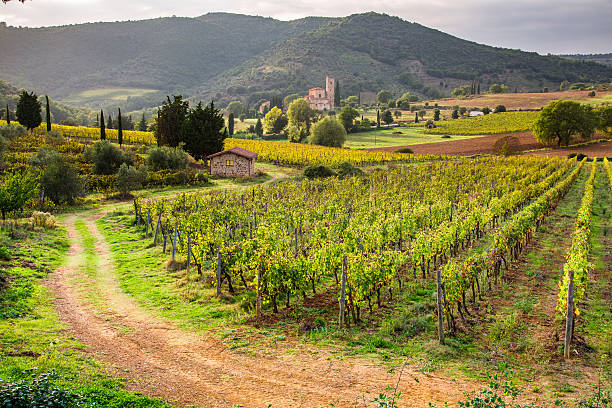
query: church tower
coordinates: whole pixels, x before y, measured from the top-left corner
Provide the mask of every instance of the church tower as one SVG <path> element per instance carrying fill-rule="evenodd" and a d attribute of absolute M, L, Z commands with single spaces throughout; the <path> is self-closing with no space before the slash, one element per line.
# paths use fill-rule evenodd
<path fill-rule="evenodd" d="M 328 76 L 326 76 L 326 95 L 330 102 L 331 109 L 335 108 L 334 104 L 335 98 L 335 79 Z"/>

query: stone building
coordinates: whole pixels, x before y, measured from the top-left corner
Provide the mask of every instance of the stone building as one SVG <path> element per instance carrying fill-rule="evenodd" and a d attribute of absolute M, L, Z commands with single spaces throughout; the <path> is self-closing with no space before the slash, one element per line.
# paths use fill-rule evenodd
<path fill-rule="evenodd" d="M 254 162 L 258 154 L 239 147 L 233 147 L 233 148 L 216 153 L 208 156 L 210 173 L 214 176 L 231 177 L 252 177 L 255 173 Z"/>
<path fill-rule="evenodd" d="M 326 88 L 317 87 L 309 89 L 309 94 L 305 98 L 309 103 L 311 108 L 322 111 L 323 110 L 330 110 L 335 107 L 334 103 L 335 95 L 335 82 L 334 78 L 326 77 Z"/>

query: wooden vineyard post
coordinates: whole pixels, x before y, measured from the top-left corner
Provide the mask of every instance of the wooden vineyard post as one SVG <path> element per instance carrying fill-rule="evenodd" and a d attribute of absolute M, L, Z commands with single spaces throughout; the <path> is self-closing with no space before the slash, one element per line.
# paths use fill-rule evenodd
<path fill-rule="evenodd" d="M 259 269 L 258 268 L 257 275 L 257 285 L 256 306 L 256 317 L 258 318 L 260 317 L 262 312 L 261 299 L 261 273 Z"/>
<path fill-rule="evenodd" d="M 154 236 L 153 245 L 156 245 L 158 234 L 161 222 L 161 211 L 158 216 L 158 218 L 157 222 Z"/>
<path fill-rule="evenodd" d="M 339 302 L 339 316 L 338 321 L 339 327 L 343 327 L 345 323 L 345 309 L 346 287 L 346 278 L 347 260 L 346 255 L 344 255 L 342 261 L 341 289 L 340 297 Z"/>
<path fill-rule="evenodd" d="M 564 358 L 569 360 L 570 354 L 570 346 L 572 338 L 573 329 L 574 321 L 574 303 L 573 299 L 574 291 L 574 273 L 573 269 L 568 271 L 569 278 L 569 282 L 567 296 L 567 312 L 565 333 L 564 350 Z"/>
<path fill-rule="evenodd" d="M 436 274 L 437 284 L 437 303 L 438 325 L 438 330 L 439 340 L 440 344 L 444 345 L 444 333 L 443 320 L 442 287 L 441 271 L 439 267 Z"/>
<path fill-rule="evenodd" d="M 178 229 L 176 223 L 175 226 L 173 239 L 172 250 L 172 260 L 174 263 L 175 259 L 176 249 L 177 239 Z"/>
<path fill-rule="evenodd" d="M 188 239 L 187 258 L 187 273 L 191 272 L 190 271 L 191 257 L 191 237 L 192 236 L 188 235 Z"/>
<path fill-rule="evenodd" d="M 149 224 L 151 223 L 150 210 L 150 208 L 147 213 L 147 218 L 146 225 L 145 236 L 148 236 L 149 228 Z"/>
<path fill-rule="evenodd" d="M 218 298 L 221 294 L 221 272 L 222 266 L 221 255 L 219 251 L 218 256 L 217 266 L 216 281 L 216 295 Z"/>

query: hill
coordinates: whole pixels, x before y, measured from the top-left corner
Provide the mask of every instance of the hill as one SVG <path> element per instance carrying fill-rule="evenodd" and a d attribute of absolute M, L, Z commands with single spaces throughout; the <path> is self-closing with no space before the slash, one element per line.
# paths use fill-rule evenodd
<path fill-rule="evenodd" d="M 563 80 L 589 82 L 608 81 L 612 76 L 612 69 L 595 62 L 571 60 L 564 58 L 480 45 L 395 17 L 374 13 L 359 14 L 341 18 L 310 17 L 292 21 L 281 21 L 269 18 L 223 13 L 212 13 L 196 18 L 175 17 L 111 23 L 95 23 L 43 28 L 19 28 L 0 25 L 0 50 L 11 57 L 0 59 L 0 70 L 4 78 L 17 85 L 48 93 L 63 101 L 95 107 L 109 103 L 115 106 L 120 102 L 127 111 L 159 105 L 166 93 L 181 93 L 195 98 L 214 99 L 222 103 L 235 99 L 254 102 L 274 94 L 304 93 L 309 87 L 322 84 L 325 74 L 335 76 L 341 83 L 343 97 L 363 90 L 377 91 L 383 88 L 399 93 L 407 90 L 431 97 L 444 96 L 455 87 L 477 79 L 485 85 L 501 81 L 511 87 L 525 90 L 557 85 Z"/>
<path fill-rule="evenodd" d="M 581 61 L 592 61 L 607 65 L 612 66 L 612 53 L 605 54 L 584 54 L 562 55 L 563 57 Z"/>

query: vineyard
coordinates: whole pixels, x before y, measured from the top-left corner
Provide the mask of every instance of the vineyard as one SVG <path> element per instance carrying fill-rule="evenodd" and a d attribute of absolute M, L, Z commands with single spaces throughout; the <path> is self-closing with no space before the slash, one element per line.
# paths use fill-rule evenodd
<path fill-rule="evenodd" d="M 427 134 L 475 135 L 483 135 L 509 133 L 524 131 L 530 130 L 539 113 L 527 111 L 525 112 L 518 112 L 506 112 L 486 115 L 463 119 L 436 122 L 436 128 L 432 129 L 424 129 L 423 132 Z"/>
<path fill-rule="evenodd" d="M 143 226 L 146 235 L 165 252 L 171 252 L 173 261 L 183 260 L 200 275 L 216 274 L 218 293 L 227 291 L 232 295 L 253 291 L 257 293 L 256 315 L 266 310 L 277 312 L 283 303 L 287 307 L 305 297 L 319 293 L 332 293 L 342 304 L 339 320 L 347 325 L 361 322 L 365 312 L 392 302 L 407 283 L 436 278 L 434 271 L 440 271 L 441 294 L 440 299 L 449 331 L 457 330 L 456 313 L 463 319 L 467 311 L 466 294 L 471 292 L 473 300 L 499 281 L 508 262 L 517 258 L 537 227 L 574 182 L 585 163 L 559 159 L 507 158 L 490 158 L 403 166 L 387 171 L 376 171 L 367 177 L 316 181 L 296 181 L 258 187 L 245 191 L 184 195 L 175 200 L 135 200 L 135 222 Z M 483 240 L 492 242 L 487 250 L 465 254 L 475 243 Z"/>

